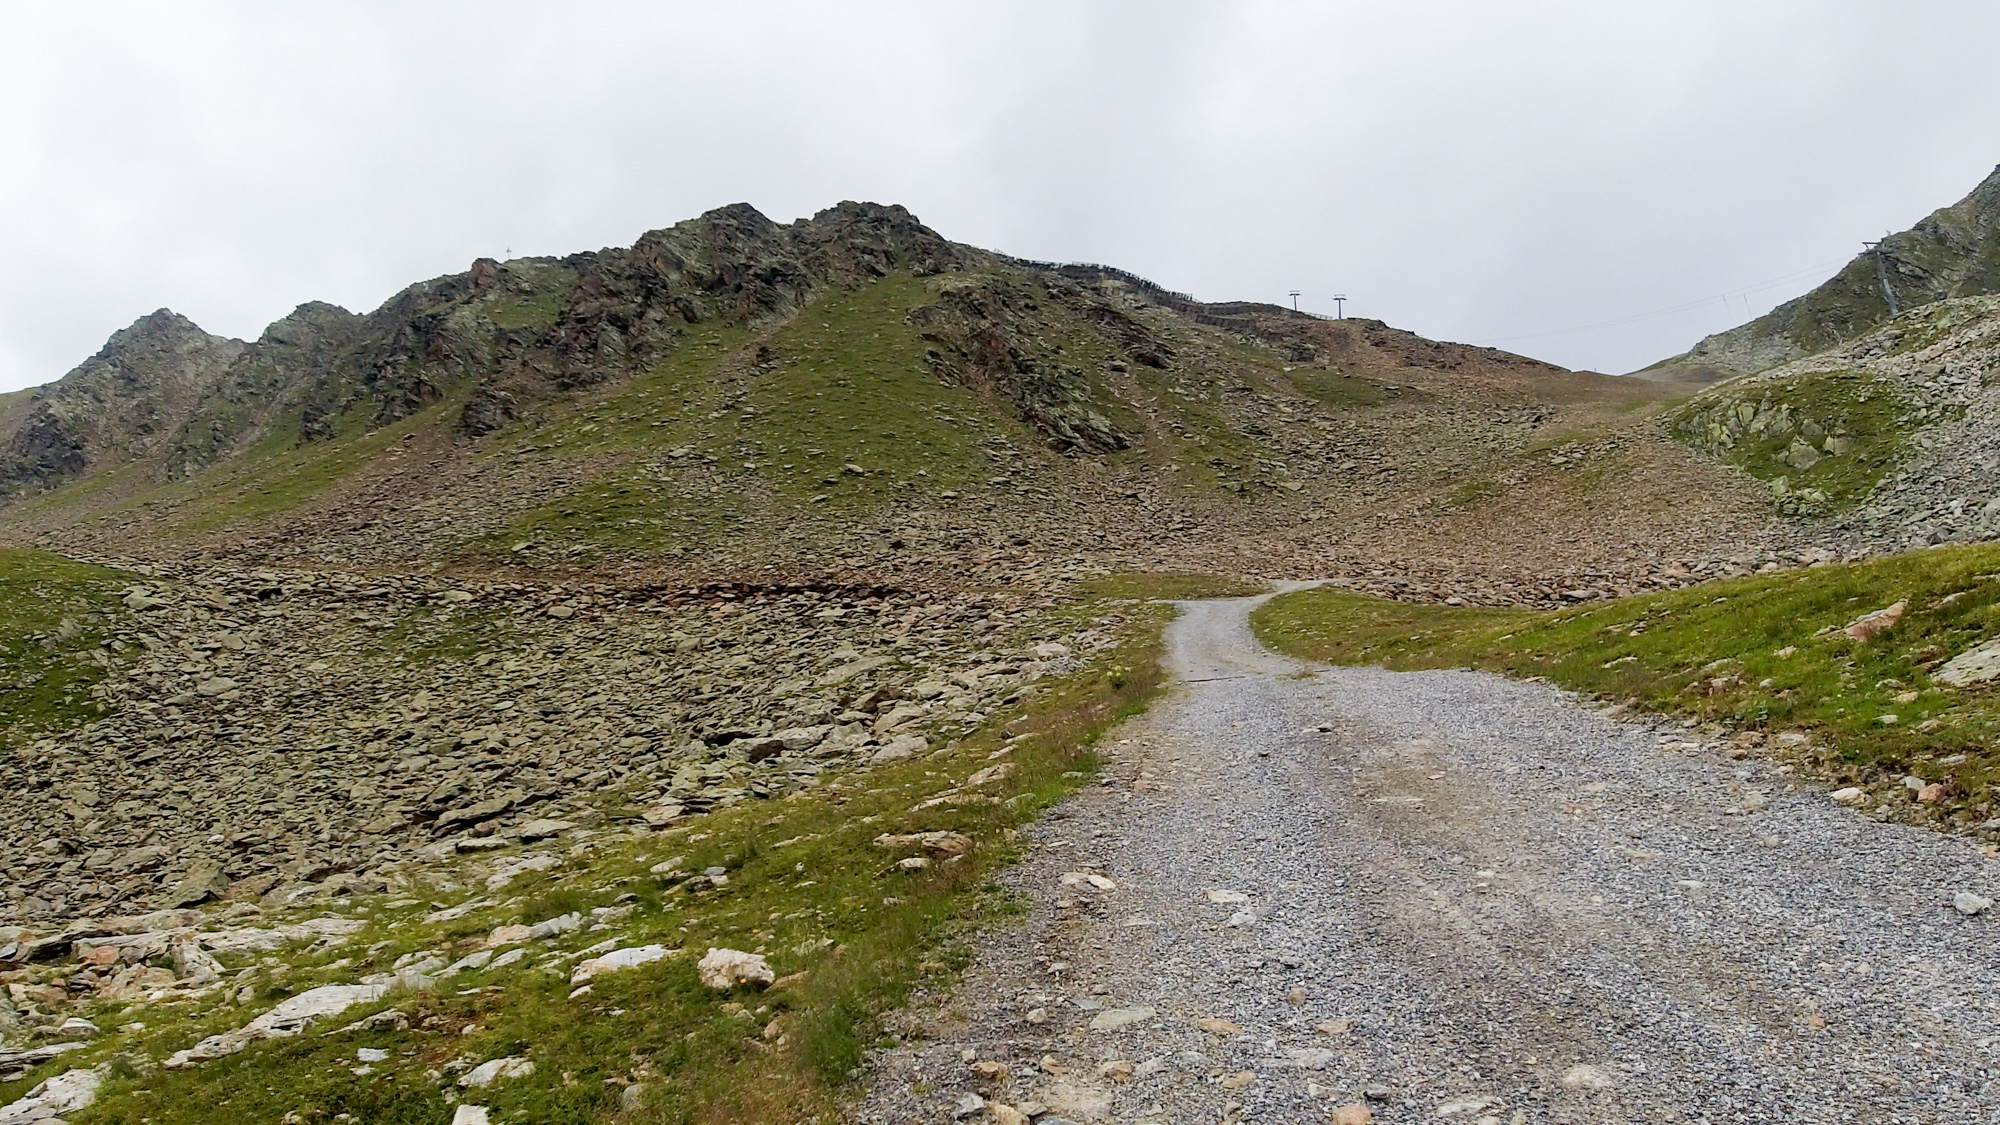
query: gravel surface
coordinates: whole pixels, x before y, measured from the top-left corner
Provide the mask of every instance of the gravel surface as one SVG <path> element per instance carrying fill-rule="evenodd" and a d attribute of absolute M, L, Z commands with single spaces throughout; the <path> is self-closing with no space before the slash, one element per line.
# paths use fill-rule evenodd
<path fill-rule="evenodd" d="M 856 1121 L 882 1123 L 1001 1120 L 1211 1122 L 1270 1121 L 1667 1122 L 2000 1122 L 2000 907 L 1969 917 L 1952 906 L 1957 891 L 2000 898 L 2000 873 L 1972 842 L 1869 820 L 1773 768 L 1682 739 L 1679 727 L 1623 724 L 1549 687 L 1475 673 L 1312 668 L 1263 651 L 1248 632 L 1249 599 L 1190 603 L 1169 634 L 1176 693 L 1115 735 L 1106 779 L 1034 827 L 1029 857 L 1005 878 L 1030 904 L 1022 924 L 984 933 L 962 988 L 907 1012 L 906 1045 L 883 1053 Z"/>

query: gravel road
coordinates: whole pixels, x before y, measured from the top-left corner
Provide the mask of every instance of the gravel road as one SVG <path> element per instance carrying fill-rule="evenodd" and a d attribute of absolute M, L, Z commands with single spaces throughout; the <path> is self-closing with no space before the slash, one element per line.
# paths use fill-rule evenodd
<path fill-rule="evenodd" d="M 1775 769 L 1684 739 L 1680 727 L 1622 723 L 1549 687 L 1464 671 L 1412 673 L 1306 666 L 1262 650 L 1246 624 L 1257 598 L 1189 603 L 1169 631 L 1170 663 L 1183 682 L 1149 714 L 1115 733 L 1107 777 L 1032 829 L 1029 857 L 1004 878 L 1030 905 L 1022 922 L 983 933 L 963 987 L 910 1010 L 905 1045 L 882 1053 L 857 1121 L 884 1124 L 988 1120 L 1188 1122 L 1470 1122 L 2000 1122 L 2000 907 L 1968 917 L 1951 906 L 1959 890 L 2000 898 L 2000 869 L 1969 841 L 1872 821 Z"/>

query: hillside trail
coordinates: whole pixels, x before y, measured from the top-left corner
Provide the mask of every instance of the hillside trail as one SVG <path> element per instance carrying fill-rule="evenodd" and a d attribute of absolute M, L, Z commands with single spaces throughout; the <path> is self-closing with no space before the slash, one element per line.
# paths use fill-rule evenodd
<path fill-rule="evenodd" d="M 1772 767 L 1683 740 L 1679 727 L 1621 723 L 1548 686 L 1464 671 L 1410 672 L 1309 666 L 1263 650 L 1247 625 L 1258 598 L 1184 603 L 1166 638 L 1177 687 L 1148 713 L 1109 736 L 1106 776 L 1024 833 L 1027 857 L 1002 879 L 1027 905 L 1022 919 L 979 933 L 962 986 L 905 1012 L 904 1045 L 881 1052 L 856 1120 L 884 1125 L 951 1121 L 1282 1122 L 1936 1122 L 2000 1122 L 2000 909 L 1966 917 L 1951 905 L 1959 890 L 1995 897 L 2000 873 L 1971 841 L 1866 819 Z"/>

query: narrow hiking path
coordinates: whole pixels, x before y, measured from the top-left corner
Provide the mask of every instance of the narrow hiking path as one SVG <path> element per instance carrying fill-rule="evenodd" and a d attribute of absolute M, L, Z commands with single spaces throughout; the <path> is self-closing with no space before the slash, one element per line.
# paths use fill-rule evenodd
<path fill-rule="evenodd" d="M 996 1120 L 1177 1122 L 1365 1120 L 1495 1122 L 2000 1122 L 2000 917 L 1959 915 L 1950 902 L 1960 889 L 1999 898 L 2000 868 L 1969 841 L 1866 820 L 1773 769 L 1680 740 L 1679 729 L 1617 722 L 1549 687 L 1476 673 L 1309 667 L 1263 650 L 1247 627 L 1256 598 L 1190 603 L 1168 632 L 1170 662 L 1181 683 L 1148 714 L 1110 736 L 1107 776 L 1031 829 L 1028 857 L 1004 878 L 1030 904 L 1022 923 L 983 933 L 960 991 L 906 1013 L 905 1046 L 883 1053 L 857 1120 L 877 1124 Z"/>

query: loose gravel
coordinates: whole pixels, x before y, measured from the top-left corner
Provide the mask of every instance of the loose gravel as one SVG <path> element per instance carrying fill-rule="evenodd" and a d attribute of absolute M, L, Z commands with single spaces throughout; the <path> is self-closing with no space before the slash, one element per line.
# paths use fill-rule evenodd
<path fill-rule="evenodd" d="M 1553 688 L 1476 673 L 1312 668 L 1269 653 L 1250 636 L 1245 599 L 1189 603 L 1168 634 L 1177 693 L 1114 736 L 1108 776 L 1034 828 L 1030 856 L 1005 879 L 1030 904 L 1022 924 L 985 932 L 961 989 L 908 1012 L 905 1045 L 883 1052 L 856 1120 L 881 1125 L 959 1120 L 1203 1122 L 1253 1121 L 1674 1122 L 2000 1122 L 2000 908 L 1970 917 L 1952 907 L 1958 891 L 2000 898 L 2000 871 L 1974 842 L 1869 820 L 1777 769 L 1683 739 L 1679 727 L 1621 723 Z"/>

